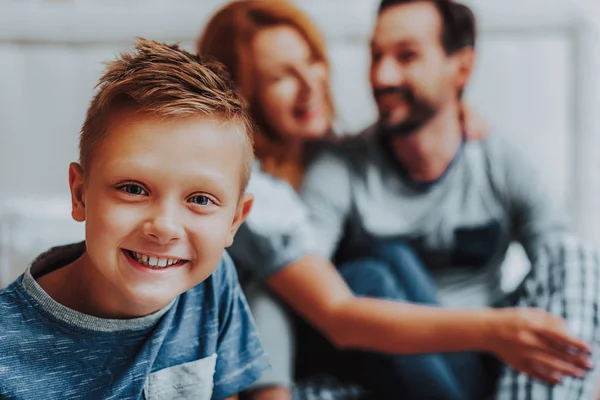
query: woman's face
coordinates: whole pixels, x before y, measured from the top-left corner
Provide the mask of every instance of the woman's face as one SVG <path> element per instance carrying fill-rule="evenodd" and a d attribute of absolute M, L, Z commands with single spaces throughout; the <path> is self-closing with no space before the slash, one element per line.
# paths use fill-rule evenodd
<path fill-rule="evenodd" d="M 301 138 L 305 139 L 322 137 L 330 130 L 332 113 L 327 101 L 329 87 L 327 67 L 324 62 L 316 59 L 307 42 L 297 30 L 285 25 L 263 29 L 256 34 L 251 44 L 252 58 L 254 64 L 256 92 L 255 100 L 258 104 L 262 117 L 268 126 L 275 134 L 285 138 Z"/>

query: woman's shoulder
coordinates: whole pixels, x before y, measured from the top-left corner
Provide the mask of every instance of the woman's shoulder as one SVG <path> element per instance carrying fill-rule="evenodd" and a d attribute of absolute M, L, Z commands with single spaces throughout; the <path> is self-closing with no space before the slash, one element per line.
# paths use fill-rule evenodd
<path fill-rule="evenodd" d="M 297 193 L 287 182 L 272 176 L 266 173 L 260 169 L 260 164 L 257 163 L 253 169 L 251 177 L 246 191 L 254 196 L 253 206 L 247 221 L 252 226 L 256 226 L 267 227 L 267 230 L 280 230 L 283 226 L 287 227 L 305 218 L 305 207 Z"/>

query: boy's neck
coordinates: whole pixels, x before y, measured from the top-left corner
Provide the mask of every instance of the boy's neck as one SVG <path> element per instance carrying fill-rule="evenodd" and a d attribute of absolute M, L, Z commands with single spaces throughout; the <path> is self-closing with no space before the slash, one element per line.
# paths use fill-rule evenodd
<path fill-rule="evenodd" d="M 88 255 L 85 251 L 81 257 L 69 264 L 40 277 L 36 281 L 41 287 L 52 299 L 66 307 L 79 312 L 99 318 L 112 319 L 128 319 L 142 317 L 158 311 L 163 307 L 150 307 L 132 303 L 125 298 L 119 290 L 111 285 L 92 265 Z"/>

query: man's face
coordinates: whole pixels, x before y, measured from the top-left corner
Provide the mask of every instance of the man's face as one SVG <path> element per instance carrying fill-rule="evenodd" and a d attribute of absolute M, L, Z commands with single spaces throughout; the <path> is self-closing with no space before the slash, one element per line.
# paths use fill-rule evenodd
<path fill-rule="evenodd" d="M 112 117 L 108 133 L 95 150 L 87 176 L 74 164 L 71 168 L 71 186 L 74 202 L 73 215 L 77 220 L 86 222 L 87 267 L 108 293 L 118 293 L 124 302 L 123 309 L 159 309 L 182 293 L 206 279 L 219 263 L 224 249 L 232 243 L 234 233 L 249 209 L 247 196 L 240 197 L 244 149 L 237 124 L 200 118 L 170 120 L 125 113 Z"/>
<path fill-rule="evenodd" d="M 441 40 L 442 19 L 434 5 L 426 1 L 392 6 L 386 9 L 379 15 L 371 43 L 371 59 L 370 78 L 374 95 L 378 107 L 381 129 L 393 136 L 405 136 L 413 132 L 432 118 L 445 103 L 457 100 L 456 62 L 444 52 Z"/>

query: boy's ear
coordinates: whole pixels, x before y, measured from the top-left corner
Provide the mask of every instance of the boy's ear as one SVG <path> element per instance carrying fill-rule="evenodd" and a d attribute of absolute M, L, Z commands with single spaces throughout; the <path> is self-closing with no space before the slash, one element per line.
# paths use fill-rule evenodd
<path fill-rule="evenodd" d="M 237 210 L 229 233 L 227 239 L 226 248 L 232 245 L 235 235 L 238 229 L 247 217 L 252 207 L 254 199 L 254 195 L 245 192 L 239 202 Z"/>
<path fill-rule="evenodd" d="M 72 215 L 73 219 L 79 222 L 85 221 L 85 183 L 84 172 L 81 166 L 77 163 L 71 163 L 69 169 L 69 184 L 71 193 L 72 205 Z"/>

